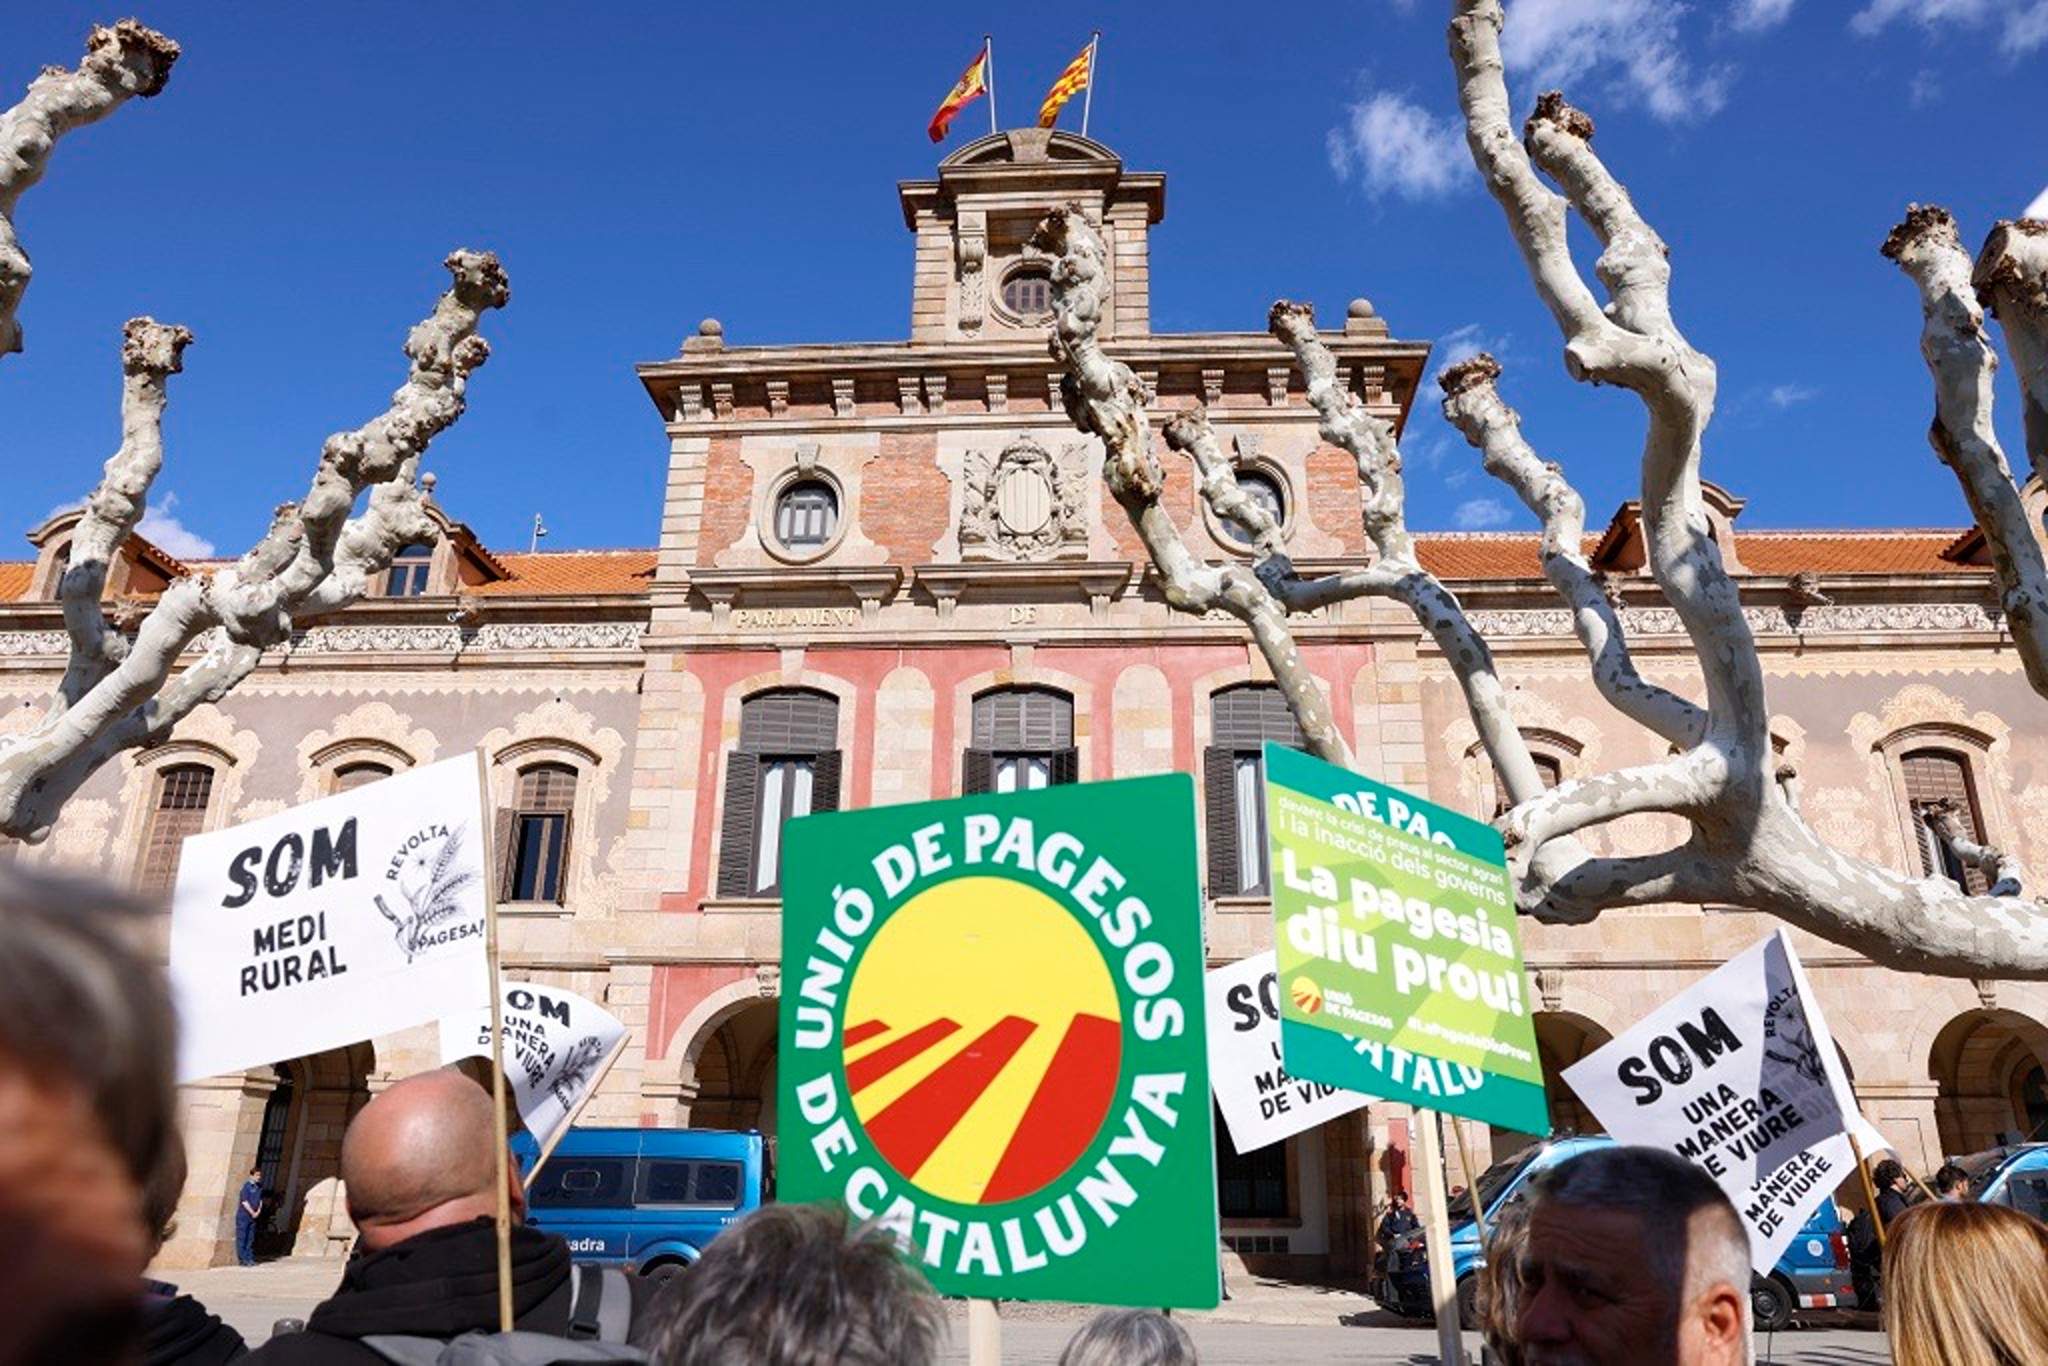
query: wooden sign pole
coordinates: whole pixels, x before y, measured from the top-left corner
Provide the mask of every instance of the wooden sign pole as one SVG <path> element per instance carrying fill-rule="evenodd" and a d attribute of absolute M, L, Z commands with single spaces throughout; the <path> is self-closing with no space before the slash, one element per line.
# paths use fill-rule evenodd
<path fill-rule="evenodd" d="M 1454 1118 L 1449 1122 L 1456 1140 L 1462 1166 L 1466 1177 L 1467 1191 L 1472 1203 L 1475 1217 L 1475 1226 L 1483 1264 L 1489 1237 L 1477 1182 L 1479 1173 L 1472 1161 L 1465 1132 L 1460 1121 Z"/>
<path fill-rule="evenodd" d="M 1886 1241 L 1884 1222 L 1878 1210 L 1877 1198 L 1864 1157 L 1861 1144 L 1852 1126 L 1848 1131 L 1848 1138 L 1880 1249 L 1884 1248 Z"/>
<path fill-rule="evenodd" d="M 476 751 L 482 808 L 479 812 L 486 912 L 486 949 L 489 967 L 492 1106 L 497 1130 L 494 1152 L 496 1196 L 495 1217 L 499 1331 L 511 1332 L 514 1328 L 511 1267 L 511 1214 L 508 1136 L 505 1126 L 505 1081 L 503 1063 L 502 1006 L 496 889 L 491 883 L 494 866 L 489 813 L 490 778 L 486 753 L 480 748 Z"/>
<path fill-rule="evenodd" d="M 535 1162 L 524 1178 L 523 1188 L 530 1191 L 542 1167 L 552 1154 L 561 1139 L 572 1127 L 586 1105 L 596 1094 L 607 1074 L 624 1050 L 631 1037 L 627 1031 L 604 1060 L 585 1092 L 568 1112 L 555 1132 L 539 1150 Z"/>
<path fill-rule="evenodd" d="M 1426 1211 L 1423 1219 L 1440 1358 L 1444 1366 L 1467 1366 L 1458 1314 L 1455 1270 L 1452 1261 L 1447 1206 L 1443 1176 L 1440 1117 L 1436 1111 L 1415 1109 L 1416 1165 L 1423 1183 Z"/>
<path fill-rule="evenodd" d="M 1001 1358 L 1001 1326 L 995 1302 L 987 1299 L 969 1299 L 967 1303 L 968 1315 L 968 1353 L 970 1366 L 999 1366 Z"/>

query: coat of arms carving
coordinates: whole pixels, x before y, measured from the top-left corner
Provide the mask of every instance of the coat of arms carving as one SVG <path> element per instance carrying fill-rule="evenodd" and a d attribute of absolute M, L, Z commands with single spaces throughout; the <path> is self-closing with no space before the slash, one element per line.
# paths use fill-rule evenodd
<path fill-rule="evenodd" d="M 1065 446 L 1057 457 L 1033 440 L 1023 437 L 994 454 L 981 450 L 968 450 L 963 463 L 963 498 L 960 529 L 960 549 L 964 560 L 1030 561 L 1063 558 L 1086 558 L 1089 536 L 1087 498 L 1086 446 L 1077 443 Z"/>

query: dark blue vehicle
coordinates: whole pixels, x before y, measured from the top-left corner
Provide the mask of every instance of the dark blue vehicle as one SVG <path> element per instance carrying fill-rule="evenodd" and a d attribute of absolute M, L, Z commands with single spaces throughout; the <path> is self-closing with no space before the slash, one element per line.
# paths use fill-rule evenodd
<path fill-rule="evenodd" d="M 576 1261 L 617 1266 L 651 1276 L 670 1274 L 695 1261 L 703 1249 L 725 1226 L 761 1204 L 764 1197 L 764 1143 L 760 1133 L 705 1130 L 579 1127 L 570 1129 L 550 1156 L 528 1194 L 528 1223 L 565 1238 Z M 522 1173 L 531 1169 L 537 1146 L 523 1133 L 512 1144 Z"/>
<path fill-rule="evenodd" d="M 1824 1200 L 1800 1231 L 1769 1275 L 1753 1275 L 1751 1293 L 1753 1321 L 1758 1330 L 1773 1331 L 1787 1326 L 1798 1311 L 1854 1307 L 1845 1224 L 1832 1198 Z M 1484 1171 L 1476 1184 L 1489 1221 L 1520 1197 L 1525 1182 L 1532 1173 L 1594 1148 L 1613 1144 L 1611 1137 L 1597 1136 L 1562 1136 L 1530 1145 Z M 1409 1317 L 1433 1318 L 1424 1235 L 1420 1229 L 1395 1241 L 1397 1271 L 1376 1278 L 1371 1294 L 1386 1308 Z M 1469 1194 L 1460 1196 L 1452 1205 L 1451 1250 L 1457 1277 L 1461 1323 L 1475 1322 L 1476 1273 L 1484 1263 Z"/>
<path fill-rule="evenodd" d="M 2002 1146 L 1955 1160 L 1970 1177 L 1970 1195 L 1978 1201 L 2007 1205 L 2038 1219 L 2048 1220 L 2048 1141 Z"/>

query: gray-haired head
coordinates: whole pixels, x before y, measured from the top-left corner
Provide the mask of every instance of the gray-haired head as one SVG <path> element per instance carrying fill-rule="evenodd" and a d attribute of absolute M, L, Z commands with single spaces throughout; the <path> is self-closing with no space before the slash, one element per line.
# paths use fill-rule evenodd
<path fill-rule="evenodd" d="M 1745 1331 L 1748 1327 L 1750 1263 L 1747 1233 L 1731 1200 L 1703 1170 L 1668 1150 L 1636 1146 L 1596 1148 L 1536 1173 L 1528 1183 L 1530 1219 L 1547 1207 L 1626 1211 L 1640 1220 L 1652 1272 L 1666 1289 L 1674 1321 L 1693 1300 L 1718 1284 L 1732 1285 L 1740 1299 Z"/>
<path fill-rule="evenodd" d="M 1194 1366 L 1198 1359 L 1193 1342 L 1184 1327 L 1157 1311 L 1141 1309 L 1111 1309 L 1098 1314 L 1070 1340 L 1059 1359 L 1059 1366 Z"/>
<path fill-rule="evenodd" d="M 167 984 L 160 969 L 130 946 L 126 938 L 143 924 L 145 908 L 101 884 L 33 873 L 12 865 L 0 865 L 0 1001 L 0 1065 L 17 1068 L 43 1082 L 76 1087 L 86 1097 L 105 1134 L 139 1187 L 146 1187 L 157 1172 L 174 1122 L 175 1028 Z"/>
<path fill-rule="evenodd" d="M 945 1332 L 944 1311 L 930 1286 L 902 1258 L 889 1234 L 873 1225 L 851 1225 L 844 1209 L 834 1205 L 770 1205 L 752 1212 L 719 1235 L 662 1300 L 646 1345 L 663 1366 L 931 1366 Z"/>

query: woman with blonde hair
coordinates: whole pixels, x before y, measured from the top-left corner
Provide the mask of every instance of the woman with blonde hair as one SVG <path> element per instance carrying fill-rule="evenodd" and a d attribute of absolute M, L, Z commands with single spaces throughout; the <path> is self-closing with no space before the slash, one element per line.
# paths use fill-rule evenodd
<path fill-rule="evenodd" d="M 2048 1225 L 2008 1207 L 1967 1202 L 1929 1202 L 1907 1209 L 1888 1230 L 1883 1262 L 1883 1320 L 1896 1366 L 2031 1366 L 2048 1361 Z"/>

